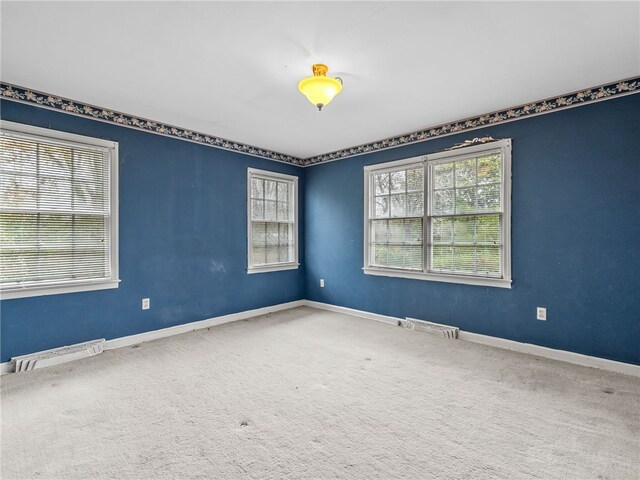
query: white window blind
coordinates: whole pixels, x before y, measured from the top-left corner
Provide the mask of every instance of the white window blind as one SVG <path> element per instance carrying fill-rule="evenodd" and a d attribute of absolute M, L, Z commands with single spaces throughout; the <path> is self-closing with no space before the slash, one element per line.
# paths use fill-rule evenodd
<path fill-rule="evenodd" d="M 421 164 L 373 174 L 370 232 L 371 254 L 370 260 L 371 265 L 423 270 L 422 250 L 423 244 L 424 177 L 423 172 L 423 166 Z"/>
<path fill-rule="evenodd" d="M 7 121 L 0 132 L 0 285 L 4 298 L 11 298 L 11 293 L 19 292 L 21 296 L 30 291 L 34 294 L 57 293 L 75 290 L 49 291 L 44 287 L 68 287 L 117 281 L 117 266 L 113 238 L 115 232 L 111 178 L 116 149 L 111 142 L 12 124 L 14 129 L 6 128 Z M 32 134 L 43 130 L 47 137 Z M 83 139 L 83 144 L 69 139 Z"/>
<path fill-rule="evenodd" d="M 297 177 L 253 169 L 248 170 L 248 231 L 249 235 L 248 258 L 249 272 L 269 271 L 297 267 Z"/>
<path fill-rule="evenodd" d="M 486 144 L 373 166 L 365 167 L 365 273 L 485 285 L 510 286 L 510 140 L 503 140 Z"/>
<path fill-rule="evenodd" d="M 483 275 L 502 277 L 502 204 L 501 172 L 502 154 L 499 150 L 475 156 L 454 160 L 447 160 L 431 165 L 431 177 L 430 254 L 430 266 L 432 271 Z"/>

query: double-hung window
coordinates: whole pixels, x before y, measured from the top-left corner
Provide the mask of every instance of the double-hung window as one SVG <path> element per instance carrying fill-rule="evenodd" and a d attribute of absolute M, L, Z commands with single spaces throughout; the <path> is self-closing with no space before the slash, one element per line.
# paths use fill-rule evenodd
<path fill-rule="evenodd" d="M 248 273 L 254 273 L 298 268 L 297 213 L 297 177 L 278 173 L 249 168 L 248 174 Z"/>
<path fill-rule="evenodd" d="M 364 271 L 368 274 L 405 277 L 449 282 L 504 287 L 511 287 L 510 247 L 511 140 L 500 141 L 393 162 L 365 167 L 365 250 Z"/>
<path fill-rule="evenodd" d="M 118 287 L 117 228 L 117 143 L 9 122 L 2 122 L 0 132 L 0 294 L 2 299 L 112 288 Z"/>

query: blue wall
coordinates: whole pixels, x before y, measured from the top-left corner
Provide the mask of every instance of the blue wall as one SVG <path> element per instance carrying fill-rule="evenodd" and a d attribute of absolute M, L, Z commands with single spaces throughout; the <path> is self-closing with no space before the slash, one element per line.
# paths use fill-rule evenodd
<path fill-rule="evenodd" d="M 458 326 L 466 330 L 640 365 L 640 138 L 640 94 L 613 100 L 304 169 L 2 100 L 2 119 L 118 141 L 120 145 L 120 283 L 119 289 L 1 301 L 1 362 L 13 356 L 101 337 L 114 338 L 235 312 L 305 298 L 399 317 L 410 316 Z M 513 196 L 512 237 L 513 289 L 504 289 L 363 275 L 363 166 L 442 150 L 465 139 L 484 135 L 513 139 Z M 246 275 L 246 170 L 248 166 L 298 175 L 301 187 L 300 240 L 302 266 L 299 270 Z M 535 306 L 548 307 L 548 322 L 535 321 Z M 150 296 L 153 308 L 141 312 L 140 300 Z M 319 278 L 326 279 L 326 288 L 319 288 Z"/>
<path fill-rule="evenodd" d="M 304 192 L 304 169 L 284 164 L 243 155 L 8 101 L 1 101 L 2 119 L 111 140 L 119 142 L 120 220 L 120 285 L 118 289 L 6 300 L 1 302 L 1 362 L 14 356 L 102 337 L 109 339 L 304 298 L 304 230 L 300 229 L 300 256 L 303 267 L 297 270 L 247 275 L 246 270 L 246 184 L 247 168 L 252 167 L 298 175 L 300 191 Z M 151 297 L 151 309 L 143 312 L 140 304 L 143 297 Z M 300 194 L 300 223 L 304 223 L 304 194 Z"/>
<path fill-rule="evenodd" d="M 626 97 L 389 150 L 316 166 L 306 171 L 306 266 L 308 299 L 399 317 L 409 316 L 457 326 L 469 331 L 636 364 L 640 361 L 640 94 Z M 466 139 L 484 135 L 513 139 L 512 253 L 513 289 L 505 289 L 363 275 L 363 262 L 363 166 L 442 150 Z M 536 306 L 548 307 L 548 322 L 536 321 Z M 319 278 L 326 280 L 325 288 L 319 288 Z"/>

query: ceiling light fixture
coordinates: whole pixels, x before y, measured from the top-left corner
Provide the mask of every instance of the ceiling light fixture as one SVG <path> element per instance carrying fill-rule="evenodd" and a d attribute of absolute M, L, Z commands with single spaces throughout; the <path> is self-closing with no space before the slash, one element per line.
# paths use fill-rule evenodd
<path fill-rule="evenodd" d="M 305 78 L 299 82 L 298 87 L 299 91 L 306 96 L 311 103 L 318 107 L 319 112 L 325 105 L 331 102 L 333 98 L 341 92 L 342 88 L 342 81 L 339 77 L 333 78 L 325 76 L 328 70 L 327 65 L 321 64 L 315 64 L 312 66 L 313 76 Z"/>

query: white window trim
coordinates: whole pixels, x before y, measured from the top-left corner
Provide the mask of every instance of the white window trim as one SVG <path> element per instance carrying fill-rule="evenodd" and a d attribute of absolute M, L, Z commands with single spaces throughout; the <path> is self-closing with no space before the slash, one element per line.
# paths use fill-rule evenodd
<path fill-rule="evenodd" d="M 443 282 L 504 288 L 511 288 L 512 281 L 511 272 L 511 139 L 505 139 L 499 141 L 462 148 L 457 150 L 441 152 L 379 164 L 364 166 L 364 250 L 363 273 L 370 275 L 404 278 Z M 427 268 L 428 251 L 430 203 L 431 165 L 445 161 L 450 161 L 457 157 L 465 157 L 487 151 L 493 151 L 501 149 L 503 154 L 502 169 L 502 196 L 503 202 L 502 249 L 503 274 L 500 278 L 487 276 L 429 272 Z M 425 183 L 424 193 L 425 205 L 423 216 L 423 258 L 425 263 L 422 271 L 370 266 L 370 196 L 371 174 L 419 163 L 423 164 L 425 169 L 424 179 Z"/>
<path fill-rule="evenodd" d="M 247 173 L 247 274 L 264 273 L 278 271 L 298 269 L 299 265 L 298 244 L 298 177 L 291 175 L 269 171 L 252 168 L 248 168 Z M 291 262 L 286 262 L 274 264 L 258 265 L 252 265 L 252 229 L 251 206 L 251 180 L 252 176 L 257 176 L 261 178 L 273 180 L 283 180 L 293 182 L 293 219 L 294 260 Z"/>
<path fill-rule="evenodd" d="M 38 282 L 26 282 L 19 286 L 4 287 L 0 286 L 0 300 L 57 294 L 71 293 L 118 288 L 119 284 L 118 215 L 118 146 L 117 142 L 48 129 L 9 121 L 0 120 L 0 129 L 6 134 L 45 140 L 48 142 L 67 146 L 80 144 L 89 149 L 109 150 L 110 184 L 110 244 L 111 248 L 110 257 L 111 276 L 109 278 L 72 281 L 63 281 L 49 282 L 45 284 Z"/>

